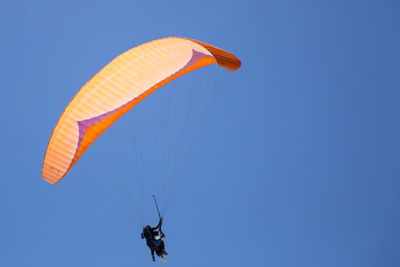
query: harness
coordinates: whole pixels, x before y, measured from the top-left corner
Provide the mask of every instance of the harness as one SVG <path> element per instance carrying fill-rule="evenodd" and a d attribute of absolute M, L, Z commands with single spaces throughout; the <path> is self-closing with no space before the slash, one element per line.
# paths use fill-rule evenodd
<path fill-rule="evenodd" d="M 156 249 L 161 245 L 161 240 L 155 240 L 154 237 L 154 233 L 151 229 L 147 228 L 144 228 L 143 232 L 147 242 L 146 242 L 147 244 L 150 248 L 155 250 Z"/>

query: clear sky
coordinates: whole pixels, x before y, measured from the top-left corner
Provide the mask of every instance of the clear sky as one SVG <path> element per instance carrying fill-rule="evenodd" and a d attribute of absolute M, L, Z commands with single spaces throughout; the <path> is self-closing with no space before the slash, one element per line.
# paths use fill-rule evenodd
<path fill-rule="evenodd" d="M 109 167 L 96 160 L 101 151 L 112 152 L 117 167 L 124 165 L 127 133 L 124 129 L 135 122 L 134 114 L 120 120 L 77 165 L 75 170 L 57 185 L 50 185 L 41 178 L 42 163 L 48 140 L 61 112 L 80 87 L 113 58 L 132 47 L 161 37 L 178 36 L 194 38 L 223 48 L 235 54 L 242 60 L 243 66 L 237 72 L 224 73 L 223 93 L 216 100 L 208 117 L 201 125 L 202 131 L 193 137 L 196 145 L 187 161 L 183 177 L 165 216 L 167 263 L 156 262 L 173 266 L 268 266 L 275 267 L 294 266 L 309 267 L 400 266 L 400 163 L 400 100 L 400 1 L 345 0 L 212 1 L 35 1 L 1 0 L 0 5 L 0 48 L 1 118 L 0 241 L 0 266 L 61 267 L 74 266 L 154 266 L 144 241 L 139 238 L 140 228 L 133 221 L 122 197 L 103 184 L 104 192 L 82 178 L 83 171 L 94 180 L 108 179 L 95 170 Z M 136 179 L 127 179 L 130 187 L 134 187 Z M 125 187 L 123 192 L 136 196 Z M 155 216 L 147 223 L 156 224 Z M 121 176 L 128 176 L 121 166 Z M 138 110 L 153 107 L 141 105 Z"/>

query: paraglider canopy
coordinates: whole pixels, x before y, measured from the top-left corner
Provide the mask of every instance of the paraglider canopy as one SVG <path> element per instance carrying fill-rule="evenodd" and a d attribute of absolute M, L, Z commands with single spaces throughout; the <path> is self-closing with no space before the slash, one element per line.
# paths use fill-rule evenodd
<path fill-rule="evenodd" d="M 180 76 L 199 68 L 216 63 L 229 70 L 234 71 L 241 66 L 240 60 L 231 53 L 216 47 L 196 40 L 178 37 L 170 37 L 149 42 L 134 48 L 117 57 L 107 65 L 83 86 L 67 106 L 59 119 L 50 139 L 45 155 L 42 172 L 42 176 L 47 182 L 55 184 L 63 178 L 85 151 L 107 128 L 138 103 L 159 88 Z"/>

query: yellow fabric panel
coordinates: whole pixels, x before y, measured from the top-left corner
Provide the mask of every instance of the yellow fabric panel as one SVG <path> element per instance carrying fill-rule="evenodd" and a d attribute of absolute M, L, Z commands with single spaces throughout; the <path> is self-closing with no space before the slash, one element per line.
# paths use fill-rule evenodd
<path fill-rule="evenodd" d="M 44 159 L 42 174 L 43 178 L 50 183 L 56 184 L 68 172 L 83 153 L 106 129 L 140 101 L 165 84 L 186 73 L 201 67 L 218 62 L 222 66 L 232 70 L 240 66 L 240 61 L 233 55 L 225 51 L 203 43 L 188 39 L 176 37 L 171 37 L 157 40 L 141 45 L 130 50 L 117 57 L 85 84 L 66 107 L 57 124 L 50 139 Z M 221 57 L 230 59 L 225 61 L 221 64 Z"/>

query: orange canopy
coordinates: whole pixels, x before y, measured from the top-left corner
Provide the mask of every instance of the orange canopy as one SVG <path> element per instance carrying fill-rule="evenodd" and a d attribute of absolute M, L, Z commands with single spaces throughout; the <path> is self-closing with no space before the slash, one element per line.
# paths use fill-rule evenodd
<path fill-rule="evenodd" d="M 139 102 L 156 90 L 167 83 L 178 77 L 196 69 L 210 64 L 217 63 L 223 67 L 232 71 L 238 69 L 241 65 L 240 60 L 230 53 L 208 44 L 190 39 L 175 37 L 170 37 L 149 42 L 134 48 L 117 57 L 107 65 L 82 87 L 67 106 L 59 119 L 50 139 L 43 163 L 42 176 L 47 182 L 54 184 L 63 178 L 89 146 L 112 124 Z"/>

